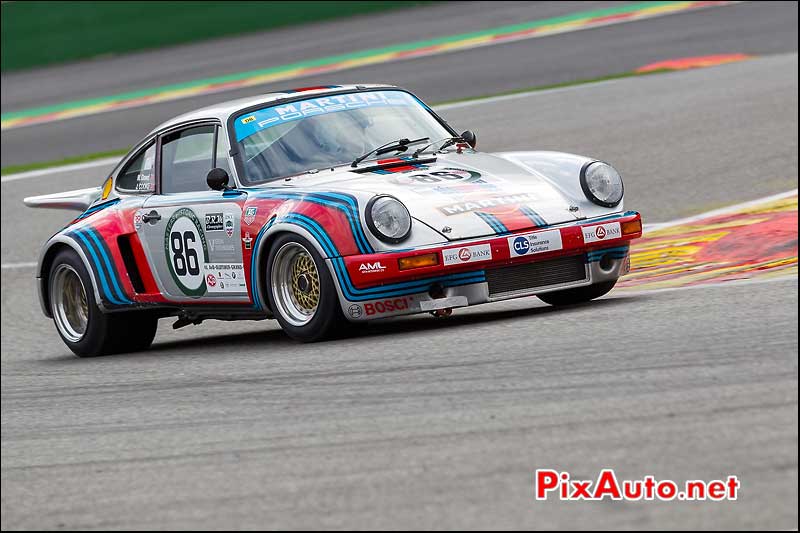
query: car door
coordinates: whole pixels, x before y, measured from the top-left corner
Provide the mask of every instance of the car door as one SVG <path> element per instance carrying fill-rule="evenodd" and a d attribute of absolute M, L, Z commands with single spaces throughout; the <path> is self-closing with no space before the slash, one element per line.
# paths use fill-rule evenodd
<path fill-rule="evenodd" d="M 230 170 L 224 136 L 217 123 L 196 123 L 162 133 L 158 138 L 157 169 L 158 189 L 143 205 L 141 225 L 136 229 L 145 247 L 145 251 L 162 293 L 171 301 L 222 302 L 236 303 L 249 301 L 243 266 L 240 222 L 245 194 L 210 190 L 206 182 L 207 173 L 215 166 Z"/>

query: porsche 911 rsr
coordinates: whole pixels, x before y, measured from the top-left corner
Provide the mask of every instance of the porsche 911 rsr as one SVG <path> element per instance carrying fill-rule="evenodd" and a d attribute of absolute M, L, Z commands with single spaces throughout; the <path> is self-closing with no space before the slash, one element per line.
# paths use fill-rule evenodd
<path fill-rule="evenodd" d="M 153 130 L 124 157 L 100 187 L 25 199 L 27 206 L 79 209 L 79 216 L 45 243 L 37 267 L 41 305 L 67 346 L 78 355 L 89 356 L 147 348 L 154 338 L 158 318 L 176 316 L 175 327 L 216 319 L 276 319 L 288 336 L 305 341 L 320 340 L 343 330 L 340 326 L 386 317 L 429 312 L 443 317 L 456 308 L 533 295 L 555 306 L 583 302 L 605 295 L 629 268 L 629 241 L 641 236 L 641 215 L 623 209 L 623 183 L 617 171 L 605 162 L 571 154 L 543 151 L 484 153 L 477 151 L 473 132 L 458 133 L 413 94 L 391 85 L 316 86 L 223 103 L 176 117 Z"/>

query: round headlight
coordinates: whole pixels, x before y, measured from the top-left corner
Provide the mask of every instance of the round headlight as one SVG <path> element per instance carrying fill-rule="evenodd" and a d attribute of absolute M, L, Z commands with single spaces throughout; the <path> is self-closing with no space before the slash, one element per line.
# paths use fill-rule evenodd
<path fill-rule="evenodd" d="M 622 180 L 618 172 L 611 166 L 598 160 L 587 164 L 581 169 L 580 182 L 585 195 L 593 202 L 601 206 L 608 207 L 613 207 L 620 203 L 623 197 L 624 189 Z"/>
<path fill-rule="evenodd" d="M 399 243 L 409 236 L 411 225 L 411 216 L 403 203 L 391 196 L 381 195 L 371 199 L 366 208 L 366 221 L 373 234 L 381 240 L 390 243 Z"/>

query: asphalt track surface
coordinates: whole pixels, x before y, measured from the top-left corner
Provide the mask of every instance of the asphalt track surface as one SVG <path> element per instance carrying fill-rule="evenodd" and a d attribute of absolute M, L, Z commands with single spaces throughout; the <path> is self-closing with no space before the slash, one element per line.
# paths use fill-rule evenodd
<path fill-rule="evenodd" d="M 299 85 L 378 82 L 398 84 L 415 92 L 426 101 L 441 102 L 517 89 L 593 78 L 630 71 L 648 63 L 679 57 L 726 53 L 769 54 L 798 51 L 798 8 L 795 2 L 753 2 L 670 15 L 657 18 L 356 69 L 231 91 L 3 131 L 0 163 L 3 167 L 122 148 L 132 145 L 148 131 L 170 116 L 223 100 Z M 258 35 L 182 47 L 166 53 L 162 51 L 3 76 L 2 112 L 18 109 L 223 74 L 316 57 L 545 18 L 612 5 L 608 3 L 545 2 L 541 3 L 492 2 L 441 5 L 318 25 L 313 29 L 286 29 L 269 36 Z"/>
<path fill-rule="evenodd" d="M 422 316 L 376 322 L 351 338 L 307 346 L 289 342 L 273 322 L 206 324 L 174 331 L 162 320 L 154 347 L 146 353 L 82 360 L 71 355 L 38 309 L 31 269 L 13 265 L 34 260 L 37 246 L 71 217 L 67 212 L 24 210 L 23 196 L 100 183 L 104 168 L 2 183 L 2 528 L 693 528 L 797 528 L 798 324 L 797 278 L 658 292 L 615 292 L 591 305 L 553 309 L 531 298 L 457 311 L 447 321 Z M 647 222 L 664 221 L 797 187 L 797 56 L 796 52 L 705 69 L 650 76 L 444 109 L 452 123 L 477 130 L 481 149 L 555 148 L 598 155 L 616 164 L 626 178 L 627 207 L 641 210 Z M 570 471 L 574 478 L 592 479 L 603 467 L 614 467 L 620 478 L 715 479 L 737 474 L 743 487 L 737 502 L 534 502 L 532 474 L 537 467 Z"/>

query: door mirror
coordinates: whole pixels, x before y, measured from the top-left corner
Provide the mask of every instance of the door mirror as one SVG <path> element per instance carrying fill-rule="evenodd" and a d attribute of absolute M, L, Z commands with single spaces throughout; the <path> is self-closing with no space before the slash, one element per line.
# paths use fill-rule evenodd
<path fill-rule="evenodd" d="M 475 134 L 471 131 L 470 130 L 466 130 L 460 135 L 463 140 L 465 141 L 474 149 L 476 145 L 476 138 Z"/>
<path fill-rule="evenodd" d="M 215 168 L 210 170 L 207 176 L 207 184 L 212 190 L 223 191 L 228 189 L 229 177 L 228 173 L 223 169 L 219 168 Z"/>

